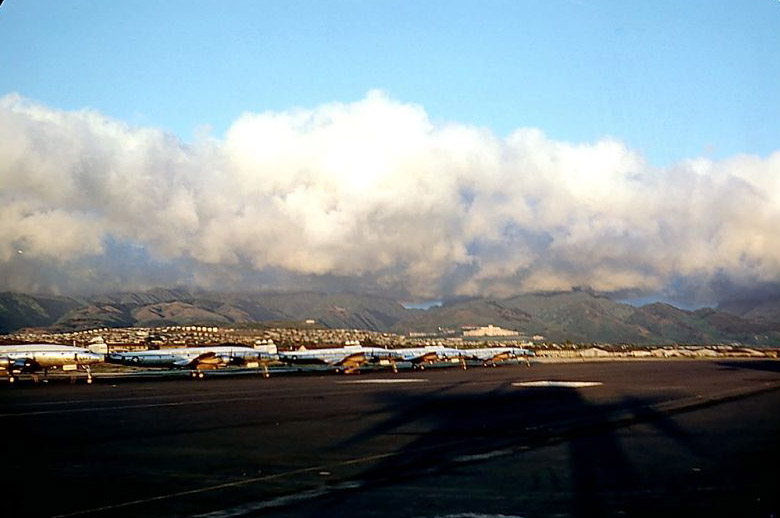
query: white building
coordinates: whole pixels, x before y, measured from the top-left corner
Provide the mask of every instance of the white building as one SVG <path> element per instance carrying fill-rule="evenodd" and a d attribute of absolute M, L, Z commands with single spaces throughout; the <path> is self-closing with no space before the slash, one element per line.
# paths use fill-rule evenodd
<path fill-rule="evenodd" d="M 590 348 L 579 351 L 580 356 L 585 357 L 605 357 L 612 356 L 612 354 L 605 350 L 595 347 Z"/>
<path fill-rule="evenodd" d="M 518 332 L 513 330 L 509 330 L 490 324 L 491 325 L 468 329 L 464 329 L 463 335 L 467 337 L 486 337 L 490 336 L 497 337 L 518 336 Z"/>

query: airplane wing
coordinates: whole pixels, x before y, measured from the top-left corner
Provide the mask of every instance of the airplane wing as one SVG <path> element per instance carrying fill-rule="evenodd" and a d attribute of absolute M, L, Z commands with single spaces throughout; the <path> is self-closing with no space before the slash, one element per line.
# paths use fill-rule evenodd
<path fill-rule="evenodd" d="M 334 364 L 338 366 L 359 366 L 367 361 L 366 354 L 363 352 L 358 352 L 349 354 Z"/>
<path fill-rule="evenodd" d="M 235 352 L 223 352 L 207 351 L 193 359 L 189 360 L 184 359 L 179 365 L 187 366 L 198 369 L 212 369 L 221 366 L 226 366 L 230 365 L 237 366 L 245 364 L 249 362 L 256 362 L 260 360 L 261 355 L 259 352 L 250 354 L 242 354 Z"/>
<path fill-rule="evenodd" d="M 264 362 L 267 363 L 272 361 L 275 359 L 273 355 L 259 351 L 255 352 L 242 352 L 231 354 L 228 359 L 228 364 L 236 366 L 244 366 L 252 364 L 257 365 Z"/>
<path fill-rule="evenodd" d="M 487 348 L 483 349 L 464 350 L 463 353 L 467 359 L 482 361 L 486 365 L 490 364 L 494 365 L 499 362 L 503 362 L 512 359 L 516 359 L 524 356 L 528 356 L 534 354 L 530 351 L 525 349 L 511 348 Z"/>
<path fill-rule="evenodd" d="M 437 361 L 441 358 L 436 350 L 420 351 L 419 350 L 410 352 L 401 350 L 393 350 L 389 351 L 390 357 L 398 361 L 410 362 L 414 364 L 432 363 Z"/>
<path fill-rule="evenodd" d="M 183 358 L 174 362 L 174 365 L 181 367 L 185 367 L 202 370 L 205 369 L 215 369 L 222 361 L 215 352 L 209 351 L 199 355 L 193 359 Z"/>
<path fill-rule="evenodd" d="M 437 352 L 433 351 L 434 352 L 427 352 L 413 357 L 408 359 L 407 361 L 411 361 L 413 363 L 430 363 L 435 362 L 439 360 L 439 356 Z"/>

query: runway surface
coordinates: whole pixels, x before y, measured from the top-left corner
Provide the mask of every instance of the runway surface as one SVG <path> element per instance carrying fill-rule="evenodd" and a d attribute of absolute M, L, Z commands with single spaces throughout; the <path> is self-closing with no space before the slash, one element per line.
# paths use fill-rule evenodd
<path fill-rule="evenodd" d="M 673 361 L 546 364 L 462 370 L 452 368 L 414 372 L 272 377 L 217 377 L 203 381 L 185 379 L 99 380 L 92 386 L 57 383 L 0 387 L 0 414 L 5 450 L 1 479 L 8 516 L 192 516 L 217 518 L 247 516 L 485 517 L 618 516 L 778 516 L 780 474 L 780 361 L 739 361 Z"/>

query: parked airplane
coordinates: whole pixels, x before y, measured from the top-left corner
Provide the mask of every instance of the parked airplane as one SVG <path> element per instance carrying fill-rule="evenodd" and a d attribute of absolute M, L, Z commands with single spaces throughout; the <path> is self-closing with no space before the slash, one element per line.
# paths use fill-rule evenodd
<path fill-rule="evenodd" d="M 411 363 L 413 368 L 423 370 L 426 365 L 441 361 L 460 361 L 462 351 L 452 348 L 437 345 L 433 346 L 393 349 L 379 349 L 378 352 L 372 353 L 380 360 L 389 360 L 392 366 L 394 372 L 397 372 L 397 362 L 407 362 Z M 466 365 L 462 361 L 461 365 Z"/>
<path fill-rule="evenodd" d="M 387 350 L 371 347 L 364 347 L 360 345 L 349 345 L 339 348 L 308 349 L 302 347 L 294 351 L 278 352 L 279 360 L 288 364 L 309 365 L 323 365 L 333 367 L 336 372 L 351 373 L 358 371 L 360 367 L 370 361 L 378 361 L 380 354 Z"/>
<path fill-rule="evenodd" d="M 201 346 L 159 350 L 153 350 L 133 352 L 120 352 L 108 354 L 106 360 L 111 363 L 135 366 L 163 368 L 172 368 L 191 369 L 191 377 L 204 378 L 204 371 L 231 366 L 240 366 L 250 368 L 258 368 L 262 366 L 265 376 L 269 376 L 267 366 L 269 362 L 276 360 L 275 346 L 272 351 L 266 348 L 262 350 L 244 346 Z"/>
<path fill-rule="evenodd" d="M 524 348 L 508 347 L 489 347 L 487 348 L 465 349 L 459 351 L 465 359 L 481 361 L 484 366 L 496 366 L 497 363 L 506 361 L 512 359 L 524 358 L 530 366 L 529 356 L 534 355 L 533 351 Z"/>
<path fill-rule="evenodd" d="M 64 345 L 50 344 L 27 344 L 23 345 L 0 345 L 0 372 L 4 371 L 10 383 L 17 381 L 19 374 L 31 374 L 35 382 L 39 380 L 37 373 L 42 371 L 46 376 L 49 370 L 59 369 L 65 372 L 75 372 L 81 369 L 87 373 L 87 383 L 91 384 L 93 380 L 90 365 L 104 361 L 105 344 L 97 344 L 88 348 L 82 348 Z"/>

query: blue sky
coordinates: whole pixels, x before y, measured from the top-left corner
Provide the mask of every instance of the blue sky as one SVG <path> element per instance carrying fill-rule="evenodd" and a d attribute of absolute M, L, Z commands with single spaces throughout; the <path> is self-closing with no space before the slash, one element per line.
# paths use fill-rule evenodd
<path fill-rule="evenodd" d="M 591 142 L 608 135 L 623 141 L 658 166 L 697 156 L 720 158 L 740 153 L 767 154 L 777 148 L 780 125 L 780 2 L 772 0 L 540 1 L 236 1 L 222 2 L 161 0 L 132 2 L 7 0 L 0 9 L 0 95 L 13 92 L 57 109 L 91 108 L 132 125 L 160 127 L 189 141 L 202 125 L 219 137 L 241 113 L 315 106 L 332 101 L 351 102 L 362 98 L 369 89 L 381 89 L 394 99 L 423 106 L 433 121 L 483 125 L 502 137 L 518 127 L 537 127 L 552 138 L 574 142 Z"/>

